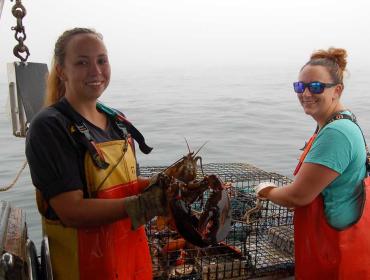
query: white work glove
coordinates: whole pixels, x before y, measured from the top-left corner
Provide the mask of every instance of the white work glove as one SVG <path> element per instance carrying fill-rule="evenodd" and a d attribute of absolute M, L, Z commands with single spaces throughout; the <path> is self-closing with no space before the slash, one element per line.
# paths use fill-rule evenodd
<path fill-rule="evenodd" d="M 277 185 L 272 182 L 261 182 L 261 183 L 255 186 L 254 185 L 254 190 L 258 198 L 264 200 L 262 199 L 267 199 L 264 195 L 264 191 L 262 190 L 265 190 L 269 188 L 273 188 L 278 187 Z"/>

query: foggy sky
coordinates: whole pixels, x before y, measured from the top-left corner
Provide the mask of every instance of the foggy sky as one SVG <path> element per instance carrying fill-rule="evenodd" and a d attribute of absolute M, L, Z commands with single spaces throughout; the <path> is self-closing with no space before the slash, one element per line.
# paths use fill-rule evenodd
<path fill-rule="evenodd" d="M 277 67 L 287 64 L 301 65 L 306 61 L 313 50 L 332 46 L 346 48 L 349 54 L 349 65 L 370 65 L 370 42 L 369 38 L 370 18 L 370 5 L 368 0 L 209 0 L 128 0 L 124 1 L 110 0 L 101 1 L 49 0 L 22 0 L 28 12 L 23 21 L 27 35 L 25 43 L 32 53 L 28 61 L 50 63 L 52 51 L 57 37 L 66 29 L 77 26 L 94 28 L 102 33 L 109 52 L 113 73 L 151 68 L 220 66 L 237 65 L 263 65 Z M 6 83 L 6 62 L 17 61 L 12 52 L 15 43 L 14 32 L 9 29 L 17 23 L 11 13 L 12 2 L 6 0 L 0 21 L 0 83 Z"/>

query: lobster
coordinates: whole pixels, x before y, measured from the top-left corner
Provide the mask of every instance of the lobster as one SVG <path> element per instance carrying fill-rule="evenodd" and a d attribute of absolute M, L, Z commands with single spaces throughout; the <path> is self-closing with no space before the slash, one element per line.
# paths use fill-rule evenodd
<path fill-rule="evenodd" d="M 189 153 L 181 158 L 161 172 L 159 178 L 167 188 L 167 198 L 169 206 L 170 217 L 173 221 L 177 231 L 185 240 L 198 247 L 206 247 L 220 242 L 225 239 L 231 228 L 231 209 L 230 198 L 223 182 L 218 176 L 213 174 L 205 176 L 203 172 L 202 161 L 201 156 L 196 156 L 200 150 L 205 144 L 200 147 L 197 152 L 191 152 L 187 142 Z M 210 194 L 207 200 L 203 212 L 196 212 L 191 209 L 191 205 L 202 197 L 203 193 L 210 188 Z M 197 163 L 199 160 L 203 176 L 203 180 L 196 180 L 197 174 Z"/>

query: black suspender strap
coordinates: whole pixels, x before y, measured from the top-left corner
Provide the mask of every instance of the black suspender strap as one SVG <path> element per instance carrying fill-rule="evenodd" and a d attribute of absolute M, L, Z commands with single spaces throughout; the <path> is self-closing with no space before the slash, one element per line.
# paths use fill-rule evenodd
<path fill-rule="evenodd" d="M 102 169 L 106 169 L 109 165 L 104 159 L 104 157 L 100 150 L 95 143 L 88 129 L 84 123 L 82 117 L 74 111 L 62 100 L 52 106 L 69 119 L 73 124 L 76 129 L 83 137 L 79 137 L 81 144 L 87 149 L 93 160 L 94 164 L 98 167 Z"/>
<path fill-rule="evenodd" d="M 149 154 L 152 150 L 153 148 L 148 146 L 145 141 L 145 139 L 138 129 L 119 112 L 118 111 L 106 106 L 98 101 L 97 106 L 97 108 L 102 111 L 104 112 L 113 119 L 114 119 L 116 124 L 120 130 L 122 130 L 124 134 L 128 132 L 135 140 L 138 144 L 139 145 L 139 149 L 145 154 Z"/>
<path fill-rule="evenodd" d="M 357 125 L 360 130 L 362 134 L 365 145 L 366 153 L 366 168 L 368 174 L 370 171 L 370 153 L 367 145 L 366 140 L 362 131 L 361 127 L 360 127 L 354 114 L 352 112 L 351 115 L 346 114 L 338 113 L 333 118 L 329 120 L 326 124 L 328 124 L 332 122 L 337 120 L 346 119 L 351 121 Z"/>
<path fill-rule="evenodd" d="M 106 169 L 109 165 L 104 159 L 104 157 L 91 135 L 81 116 L 71 108 L 69 104 L 67 104 L 66 100 L 63 99 L 52 106 L 56 109 L 70 120 L 75 128 L 83 137 L 79 137 L 79 140 L 88 151 L 92 158 L 95 165 L 102 169 Z M 107 114 L 109 118 L 113 120 L 121 136 L 126 142 L 126 145 L 131 136 L 138 142 L 140 150 L 144 153 L 147 154 L 151 152 L 152 148 L 145 143 L 145 139 L 135 126 L 124 117 L 121 113 L 98 102 L 97 105 L 97 109 Z M 133 151 L 135 151 L 133 142 L 130 141 Z"/>

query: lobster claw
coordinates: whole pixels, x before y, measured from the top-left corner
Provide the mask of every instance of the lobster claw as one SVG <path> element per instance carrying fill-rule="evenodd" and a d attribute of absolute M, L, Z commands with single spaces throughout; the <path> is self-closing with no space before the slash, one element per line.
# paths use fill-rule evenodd
<path fill-rule="evenodd" d="M 183 200 L 179 199 L 172 199 L 170 202 L 170 208 L 178 233 L 187 241 L 196 246 L 201 247 L 205 247 L 211 245 L 207 241 L 203 239 L 200 233 L 197 229 L 199 223 L 199 219 L 193 214 L 187 204 Z"/>
<path fill-rule="evenodd" d="M 198 228 L 202 233 L 203 239 L 206 239 L 208 243 L 213 244 L 218 243 L 226 238 L 231 228 L 231 207 L 230 198 L 228 192 L 224 189 L 219 191 L 212 192 L 205 206 L 205 209 L 202 213 L 199 220 Z"/>
<path fill-rule="evenodd" d="M 220 191 L 224 189 L 224 185 L 225 185 L 221 178 L 218 175 L 212 174 L 205 177 L 206 182 L 207 181 L 209 188 L 216 191 Z"/>
<path fill-rule="evenodd" d="M 199 219 L 192 211 L 190 205 L 185 200 L 181 198 L 181 195 L 173 196 L 169 202 L 170 208 L 178 233 L 187 241 L 198 247 L 204 247 L 216 244 L 225 239 L 231 228 L 231 204 L 229 195 L 225 189 L 212 191 L 207 201 L 203 212 L 201 213 Z"/>

